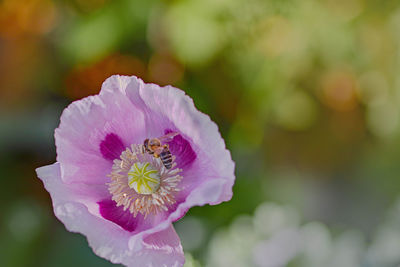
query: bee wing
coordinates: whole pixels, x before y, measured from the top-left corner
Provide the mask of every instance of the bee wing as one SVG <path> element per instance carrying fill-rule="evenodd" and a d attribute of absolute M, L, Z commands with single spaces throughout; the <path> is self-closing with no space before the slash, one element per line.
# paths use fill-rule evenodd
<path fill-rule="evenodd" d="M 163 143 L 172 141 L 175 136 L 180 134 L 177 132 L 172 132 L 170 133 L 169 133 L 165 135 L 158 138 L 162 143 L 163 141 Z"/>

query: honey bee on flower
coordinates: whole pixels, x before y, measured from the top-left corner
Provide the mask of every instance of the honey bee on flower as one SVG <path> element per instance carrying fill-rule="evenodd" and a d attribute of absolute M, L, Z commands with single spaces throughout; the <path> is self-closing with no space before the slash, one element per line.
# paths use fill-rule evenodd
<path fill-rule="evenodd" d="M 174 137 L 179 134 L 176 132 L 172 132 L 158 138 L 154 138 L 148 139 L 145 140 L 143 146 L 143 151 L 152 154 L 156 157 L 160 157 L 161 160 L 166 168 L 169 169 L 173 166 L 172 165 L 174 158 L 171 153 L 169 149 L 169 145 L 164 143 L 167 142 L 172 141 L 173 137 Z"/>

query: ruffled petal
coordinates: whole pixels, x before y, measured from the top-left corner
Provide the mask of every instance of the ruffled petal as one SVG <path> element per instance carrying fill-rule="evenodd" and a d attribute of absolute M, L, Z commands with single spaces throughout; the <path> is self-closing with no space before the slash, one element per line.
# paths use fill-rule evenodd
<path fill-rule="evenodd" d="M 58 219 L 61 220 L 69 231 L 80 233 L 86 236 L 90 245 L 95 253 L 99 256 L 107 259 L 114 263 L 121 263 L 127 266 L 134 267 L 158 266 L 175 267 L 182 266 L 184 262 L 184 258 L 182 248 L 178 237 L 171 224 L 167 225 L 163 224 L 162 227 L 156 227 L 160 231 L 155 231 L 148 233 L 133 234 L 123 229 L 114 223 L 96 215 L 94 210 L 89 210 L 98 206 L 89 204 L 99 197 L 102 197 L 101 190 L 97 190 L 93 185 L 86 189 L 86 195 L 76 191 L 82 190 L 81 185 L 73 184 L 66 184 L 62 181 L 61 176 L 60 163 L 54 164 L 36 169 L 39 177 L 43 182 L 46 189 L 50 194 L 53 204 L 54 212 Z M 94 196 L 96 191 L 98 196 Z"/>
<path fill-rule="evenodd" d="M 182 90 L 169 86 L 163 87 L 153 84 L 145 84 L 141 80 L 137 79 L 135 83 L 129 83 L 126 89 L 126 94 L 135 106 L 144 111 L 146 128 L 149 136 L 158 136 L 162 135 L 167 131 L 175 131 L 179 132 L 182 138 L 190 143 L 190 147 L 196 155 L 196 159 L 189 168 L 184 169 L 182 184 L 182 192 L 180 198 L 184 201 L 195 199 L 197 200 L 191 204 L 187 203 L 183 206 L 211 204 L 218 204 L 224 201 L 230 200 L 232 196 L 232 188 L 235 179 L 234 170 L 234 164 L 215 123 L 206 115 L 196 109 L 191 98 L 185 94 Z M 190 194 L 197 194 L 196 198 L 192 197 L 188 198 Z M 218 195 L 209 196 L 211 192 Z M 199 196 L 208 196 L 200 199 Z"/>
<path fill-rule="evenodd" d="M 112 159 L 126 147 L 133 143 L 140 143 L 145 139 L 144 130 L 144 116 L 142 111 L 134 106 L 127 98 L 124 92 L 124 87 L 130 78 L 117 76 L 113 76 L 106 80 L 100 95 L 92 96 L 74 102 L 65 109 L 61 117 L 61 121 L 59 126 L 55 132 L 55 138 L 57 149 L 57 160 L 60 164 L 63 181 L 70 183 L 73 182 L 82 182 L 94 184 L 103 184 L 109 180 L 106 176 L 110 172 L 112 164 Z"/>
<path fill-rule="evenodd" d="M 175 266 L 173 267 L 183 266 L 185 259 L 184 259 L 182 247 L 180 243 L 180 239 L 171 224 L 168 228 L 157 233 L 151 234 L 144 238 L 142 243 L 143 247 L 140 259 L 138 257 L 139 266 Z"/>
<path fill-rule="evenodd" d="M 99 94 L 102 95 L 106 95 L 110 93 L 112 93 L 110 94 L 121 92 L 119 93 L 125 94 L 126 89 L 129 83 L 137 84 L 141 84 L 141 80 L 134 76 L 114 75 L 112 75 L 112 76 L 108 78 L 103 82 L 102 87 Z"/>

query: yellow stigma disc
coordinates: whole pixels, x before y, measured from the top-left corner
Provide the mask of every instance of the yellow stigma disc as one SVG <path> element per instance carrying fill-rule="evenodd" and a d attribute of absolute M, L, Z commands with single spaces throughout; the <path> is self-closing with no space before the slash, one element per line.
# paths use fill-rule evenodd
<path fill-rule="evenodd" d="M 151 194 L 157 191 L 160 185 L 160 176 L 157 170 L 153 168 L 149 163 L 134 163 L 128 173 L 128 183 L 129 187 L 135 190 L 139 194 Z"/>

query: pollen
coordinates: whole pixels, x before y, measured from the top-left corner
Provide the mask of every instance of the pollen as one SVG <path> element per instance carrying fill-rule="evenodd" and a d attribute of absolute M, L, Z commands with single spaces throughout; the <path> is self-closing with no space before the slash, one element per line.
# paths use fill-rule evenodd
<path fill-rule="evenodd" d="M 150 214 L 156 214 L 160 212 L 166 211 L 172 207 L 176 203 L 175 196 L 180 191 L 179 184 L 183 177 L 179 174 L 182 170 L 176 167 L 176 163 L 172 162 L 172 166 L 169 170 L 164 166 L 160 158 L 155 158 L 154 156 L 144 152 L 140 145 L 133 145 L 122 152 L 120 159 L 115 160 L 110 174 L 111 180 L 108 184 L 108 189 L 117 206 L 123 206 L 123 210 L 128 210 L 135 218 L 139 213 L 146 217 Z"/>

